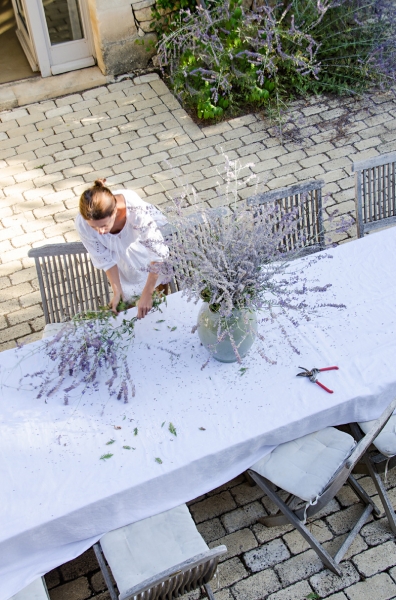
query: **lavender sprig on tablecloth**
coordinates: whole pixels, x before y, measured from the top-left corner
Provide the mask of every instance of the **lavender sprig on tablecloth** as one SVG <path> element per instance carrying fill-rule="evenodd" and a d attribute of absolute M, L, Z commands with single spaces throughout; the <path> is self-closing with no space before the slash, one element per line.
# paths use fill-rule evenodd
<path fill-rule="evenodd" d="M 121 323 L 115 323 L 115 314 L 108 310 L 80 313 L 70 321 L 65 323 L 55 336 L 45 339 L 40 346 L 36 347 L 35 352 L 48 358 L 51 364 L 48 368 L 23 376 L 24 381 L 29 379 L 33 387 L 37 392 L 37 399 L 44 398 L 45 402 L 56 394 L 63 394 L 63 401 L 65 405 L 69 404 L 71 393 L 80 390 L 83 395 L 89 390 L 98 390 L 100 385 L 105 385 L 109 396 L 126 403 L 135 395 L 135 386 L 131 377 L 128 361 L 128 349 L 134 338 L 134 329 L 137 317 L 127 318 L 127 311 Z M 165 299 L 163 294 L 155 292 L 153 296 L 153 311 L 160 310 L 160 306 Z"/>

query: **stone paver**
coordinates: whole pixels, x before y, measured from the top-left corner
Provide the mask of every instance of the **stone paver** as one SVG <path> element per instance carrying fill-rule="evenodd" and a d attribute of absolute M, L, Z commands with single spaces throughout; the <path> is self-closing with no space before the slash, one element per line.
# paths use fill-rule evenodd
<path fill-rule="evenodd" d="M 13 347 L 17 341 L 28 341 L 40 338 L 44 322 L 33 261 L 26 256 L 30 247 L 78 239 L 73 223 L 80 193 L 99 176 L 107 177 L 109 185 L 136 190 L 142 197 L 163 208 L 182 190 L 183 184 L 193 184 L 208 207 L 225 204 L 221 173 L 224 162 L 222 150 L 245 166 L 239 192 L 241 201 L 260 190 L 274 189 L 313 177 L 325 179 L 325 219 L 335 210 L 354 219 L 354 182 L 351 170 L 351 162 L 396 150 L 396 101 L 391 93 L 379 93 L 366 100 L 343 100 L 320 98 L 295 102 L 286 117 L 281 138 L 278 127 L 257 115 L 247 115 L 201 129 L 191 119 L 157 76 L 152 73 L 149 78 L 137 78 L 29 105 L 0 113 L 0 351 Z M 316 597 L 334 600 L 384 600 L 396 598 L 396 558 L 395 541 L 385 518 L 367 523 L 341 563 L 343 576 L 339 578 L 327 570 L 307 544 L 291 526 L 266 528 L 256 520 L 274 509 L 273 505 L 257 487 L 250 487 L 242 476 L 188 504 L 199 530 L 210 547 L 225 543 L 229 549 L 212 584 L 216 600 L 303 600 Z M 110 600 L 92 550 L 45 575 L 51 600 L 84 600 L 91 597 Z M 351 520 L 361 509 L 350 490 L 346 487 L 308 526 L 327 548 L 334 552 L 341 544 Z M 325 223 L 329 239 L 341 243 L 356 236 L 355 224 L 346 234 L 335 234 L 328 219 Z M 391 499 L 396 500 L 396 473 L 387 476 Z M 376 490 L 366 476 L 360 481 L 371 496 Z M 184 600 L 198 600 L 204 597 L 199 590 L 185 596 Z"/>

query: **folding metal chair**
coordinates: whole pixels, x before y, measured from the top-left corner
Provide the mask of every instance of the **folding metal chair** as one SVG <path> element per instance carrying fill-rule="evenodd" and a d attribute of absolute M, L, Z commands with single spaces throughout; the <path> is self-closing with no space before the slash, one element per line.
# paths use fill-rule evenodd
<path fill-rule="evenodd" d="M 357 220 L 358 238 L 363 237 L 364 234 L 379 228 L 396 223 L 396 151 L 388 154 L 382 155 L 363 161 L 353 163 L 352 170 L 355 174 L 355 200 L 357 216 Z"/>
<path fill-rule="evenodd" d="M 373 446 L 362 458 L 357 464 L 354 470 L 355 473 L 370 475 L 374 483 L 384 508 L 391 530 L 396 534 L 396 515 L 387 493 L 385 486 L 379 474 L 384 473 L 386 477 L 388 471 L 396 466 L 396 415 L 392 415 L 380 433 L 373 442 Z M 351 431 L 356 440 L 360 440 L 373 426 L 374 421 L 365 422 L 350 424 Z"/>
<path fill-rule="evenodd" d="M 316 552 L 326 566 L 336 574 L 342 575 L 338 564 L 350 546 L 354 539 L 373 511 L 378 517 L 381 513 L 370 497 L 352 475 L 352 471 L 357 463 L 361 460 L 374 440 L 387 423 L 396 407 L 396 398 L 386 409 L 378 420 L 374 421 L 370 429 L 358 443 L 348 434 L 331 427 L 280 445 L 271 453 L 253 465 L 248 472 L 251 477 L 276 505 L 279 509 L 276 514 L 261 518 L 260 522 L 269 527 L 290 523 L 297 529 Z M 317 513 L 337 494 L 346 481 L 365 505 L 365 509 L 334 557 L 329 554 L 320 544 L 305 525 L 306 519 Z M 284 502 L 278 492 L 274 491 L 274 485 L 290 494 Z"/>
<path fill-rule="evenodd" d="M 210 550 L 197 530 L 186 505 L 182 505 L 171 510 L 110 532 L 102 537 L 99 543 L 93 546 L 112 600 L 172 600 L 203 585 L 210 600 L 214 598 L 209 582 L 215 574 L 220 556 L 224 555 L 228 549 L 223 545 Z M 115 591 L 105 559 L 111 570 L 119 591 L 119 597 Z"/>
<path fill-rule="evenodd" d="M 39 578 L 26 587 L 22 590 L 13 596 L 8 600 L 50 600 L 50 598 L 44 578 Z"/>
<path fill-rule="evenodd" d="M 257 211 L 260 215 L 260 207 L 270 204 L 276 206 L 279 210 L 280 217 L 288 213 L 295 212 L 295 232 L 286 236 L 284 240 L 284 246 L 286 251 L 291 251 L 303 248 L 313 251 L 323 249 L 325 246 L 322 211 L 322 192 L 325 182 L 321 180 L 313 180 L 304 183 L 293 185 L 289 187 L 274 190 L 256 195 L 247 199 L 247 206 L 257 206 Z M 275 219 L 274 227 L 276 227 L 276 213 L 273 218 Z"/>

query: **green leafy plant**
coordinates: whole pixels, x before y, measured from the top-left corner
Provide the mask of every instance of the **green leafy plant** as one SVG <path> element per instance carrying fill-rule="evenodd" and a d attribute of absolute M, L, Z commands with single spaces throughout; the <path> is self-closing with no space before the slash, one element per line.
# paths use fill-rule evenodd
<path fill-rule="evenodd" d="M 285 61 L 293 65 L 295 69 L 303 69 L 308 72 L 314 72 L 317 66 L 312 48 L 314 44 L 310 35 L 298 30 L 291 31 L 284 25 L 285 15 L 275 16 L 274 10 L 267 6 L 253 12 L 243 10 L 242 0 L 227 0 L 223 3 L 211 4 L 207 10 L 199 9 L 193 14 L 180 12 L 179 23 L 175 21 L 173 30 L 160 41 L 158 48 L 159 59 L 175 92 L 183 101 L 196 109 L 198 117 L 202 119 L 218 119 L 236 106 L 248 103 L 258 106 L 268 103 L 276 88 L 276 77 L 280 64 Z M 285 51 L 286 44 L 294 51 Z"/>
<path fill-rule="evenodd" d="M 198 118 L 205 120 L 220 120 L 225 114 L 246 109 L 247 103 L 256 107 L 274 107 L 279 115 L 283 106 L 292 98 L 299 95 L 324 93 L 349 94 L 361 93 L 374 85 L 383 85 L 396 81 L 396 11 L 392 0 L 293 0 L 289 3 L 266 3 L 252 10 L 245 10 L 241 0 L 228 0 L 217 2 L 208 0 L 207 8 L 197 8 L 195 12 L 181 10 L 173 16 L 172 26 L 161 38 L 158 45 L 159 63 L 174 92 L 183 103 L 195 110 Z"/>
<path fill-rule="evenodd" d="M 286 63 L 280 70 L 279 78 L 285 88 L 295 93 L 310 94 L 328 93 L 349 95 L 363 92 L 374 84 L 394 80 L 396 29 L 396 20 L 394 6 L 387 0 L 341 0 L 325 2 L 320 11 L 316 0 L 292 0 L 286 20 L 288 26 L 292 26 L 292 19 L 296 27 L 309 32 L 317 44 L 316 59 L 321 67 L 315 77 L 306 77 L 304 73 L 291 71 Z"/>

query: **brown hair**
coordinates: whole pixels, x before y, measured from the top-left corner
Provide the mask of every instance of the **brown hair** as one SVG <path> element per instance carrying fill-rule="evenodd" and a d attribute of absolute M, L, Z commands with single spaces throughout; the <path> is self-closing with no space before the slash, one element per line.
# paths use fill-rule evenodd
<path fill-rule="evenodd" d="M 116 207 L 116 200 L 109 188 L 104 185 L 102 181 L 96 180 L 93 186 L 83 192 L 80 198 L 79 205 L 80 213 L 85 220 L 100 220 L 108 217 L 112 215 Z"/>

